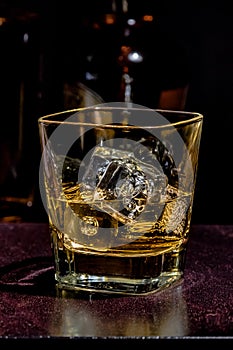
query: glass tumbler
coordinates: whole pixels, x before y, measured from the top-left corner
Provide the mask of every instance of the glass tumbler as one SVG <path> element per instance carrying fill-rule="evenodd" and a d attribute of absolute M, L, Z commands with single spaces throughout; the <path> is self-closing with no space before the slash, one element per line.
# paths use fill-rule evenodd
<path fill-rule="evenodd" d="M 89 107 L 75 109 L 41 117 L 38 121 L 42 153 L 40 168 L 40 187 L 41 197 L 48 215 L 51 241 L 54 259 L 55 279 L 58 290 L 112 294 L 141 295 L 155 292 L 181 281 L 184 275 L 186 252 L 190 234 L 190 226 L 196 179 L 203 117 L 200 113 L 181 111 L 155 110 L 129 103 L 104 103 Z"/>

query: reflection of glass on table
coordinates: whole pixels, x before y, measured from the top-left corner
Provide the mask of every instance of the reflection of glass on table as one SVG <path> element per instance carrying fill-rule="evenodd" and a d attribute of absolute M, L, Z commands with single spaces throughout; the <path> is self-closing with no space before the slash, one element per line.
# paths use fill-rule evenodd
<path fill-rule="evenodd" d="M 182 285 L 167 291 L 167 298 L 163 295 L 154 300 L 154 304 L 150 299 L 139 300 L 135 300 L 134 307 L 130 308 L 118 299 L 104 299 L 106 300 L 97 299 L 90 294 L 89 300 L 83 300 L 80 302 L 74 302 L 74 299 L 69 298 L 69 292 L 60 298 L 56 298 L 53 305 L 55 312 L 59 312 L 59 317 L 50 317 L 48 325 L 50 335 L 56 337 L 84 337 L 88 336 L 97 337 L 103 337 L 109 334 L 112 336 L 130 337 L 171 336 L 185 336 L 189 335 L 189 328 L 186 301 L 182 294 Z M 116 314 L 109 312 L 109 308 L 113 308 L 114 302 L 116 305 Z M 105 302 L 105 307 L 101 308 Z M 102 312 L 97 312 L 99 308 Z M 150 302 L 150 308 L 147 307 Z"/>

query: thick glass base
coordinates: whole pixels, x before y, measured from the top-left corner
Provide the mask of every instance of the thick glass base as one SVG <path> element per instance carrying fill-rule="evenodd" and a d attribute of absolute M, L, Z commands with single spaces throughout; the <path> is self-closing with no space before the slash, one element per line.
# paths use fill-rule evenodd
<path fill-rule="evenodd" d="M 55 278 L 58 290 L 63 290 L 99 293 L 106 294 L 143 295 L 150 294 L 170 286 L 181 280 L 183 276 L 185 253 L 185 248 L 179 248 L 179 250 L 175 250 L 158 255 L 152 256 L 139 256 L 129 257 L 125 256 L 115 257 L 117 256 L 86 255 L 79 253 L 55 249 L 55 270 L 56 268 Z"/>
<path fill-rule="evenodd" d="M 62 291 L 63 290 L 67 291 L 95 293 L 108 294 L 143 295 L 154 293 L 175 284 L 177 282 L 182 280 L 182 274 L 178 272 L 176 273 L 163 273 L 156 278 L 152 279 L 142 279 L 144 280 L 117 278 L 111 278 L 102 276 L 80 275 L 78 276 L 72 275 L 61 278 L 56 276 L 58 290 Z"/>

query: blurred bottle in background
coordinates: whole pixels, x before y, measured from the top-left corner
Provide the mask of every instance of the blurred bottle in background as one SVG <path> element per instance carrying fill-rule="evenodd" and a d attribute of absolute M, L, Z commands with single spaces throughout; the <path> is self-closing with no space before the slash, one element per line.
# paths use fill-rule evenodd
<path fill-rule="evenodd" d="M 69 38 L 65 45 L 66 60 L 70 67 L 69 74 L 70 79 L 74 78 L 74 73 L 77 69 L 77 65 L 82 66 L 82 73 L 79 77 L 84 83 L 102 96 L 105 101 L 121 101 L 125 99 L 125 93 L 130 91 L 130 101 L 152 108 L 161 108 L 180 109 L 184 108 L 189 80 L 189 53 L 182 41 L 166 29 L 161 19 L 165 15 L 159 3 L 146 0 L 138 2 L 128 0 L 108 0 L 94 3 L 87 2 L 90 6 L 82 11 L 83 16 L 79 18 L 76 11 L 69 11 L 69 23 L 63 26 L 63 35 Z M 64 10 L 60 9 L 62 16 L 64 24 Z M 72 46 L 72 56 L 68 53 Z"/>
<path fill-rule="evenodd" d="M 56 112 L 65 109 L 81 107 L 102 102 L 104 101 L 99 95 L 81 83 L 74 66 L 72 82 L 68 79 L 69 63 L 64 58 L 66 54 L 63 40 L 64 34 L 69 36 L 55 3 L 56 2 L 35 2 L 25 1 L 20 3 L 0 1 L 0 44 L 1 48 L 0 63 L 0 115 L 1 119 L 0 136 L 0 222 L 43 221 L 48 219 L 40 198 L 38 176 L 41 152 L 39 140 L 37 119 L 42 115 Z M 72 50 L 70 46 L 69 55 L 72 60 Z M 68 17 L 64 21 L 68 23 Z M 79 72 L 83 69 L 78 67 Z"/>
<path fill-rule="evenodd" d="M 0 137 L 0 221 L 20 221 L 31 213 L 34 199 L 35 183 L 35 177 L 37 169 L 37 159 L 38 145 L 35 140 L 36 130 L 35 122 L 38 99 L 37 93 L 39 78 L 39 44 L 38 17 L 37 13 L 31 10 L 22 8 L 15 8 L 5 5 L 0 7 L 0 43 L 1 47 L 0 70 L 0 114 L 1 118 Z"/>

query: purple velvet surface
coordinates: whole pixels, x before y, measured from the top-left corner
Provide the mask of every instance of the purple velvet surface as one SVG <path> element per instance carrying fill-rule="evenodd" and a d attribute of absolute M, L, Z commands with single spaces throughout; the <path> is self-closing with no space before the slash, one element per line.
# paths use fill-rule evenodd
<path fill-rule="evenodd" d="M 0 224 L 0 339 L 19 338 L 73 337 L 81 339 L 88 338 L 130 338 L 134 337 L 144 339 L 148 338 L 191 337 L 233 337 L 233 226 L 201 225 L 195 225 L 191 227 L 191 236 L 188 247 L 185 273 L 183 281 L 177 285 L 160 292 L 148 296 L 126 297 L 99 297 L 91 296 L 87 297 L 68 295 L 62 296 L 57 293 L 55 287 L 50 244 L 47 224 L 25 223 L 13 224 Z"/>

